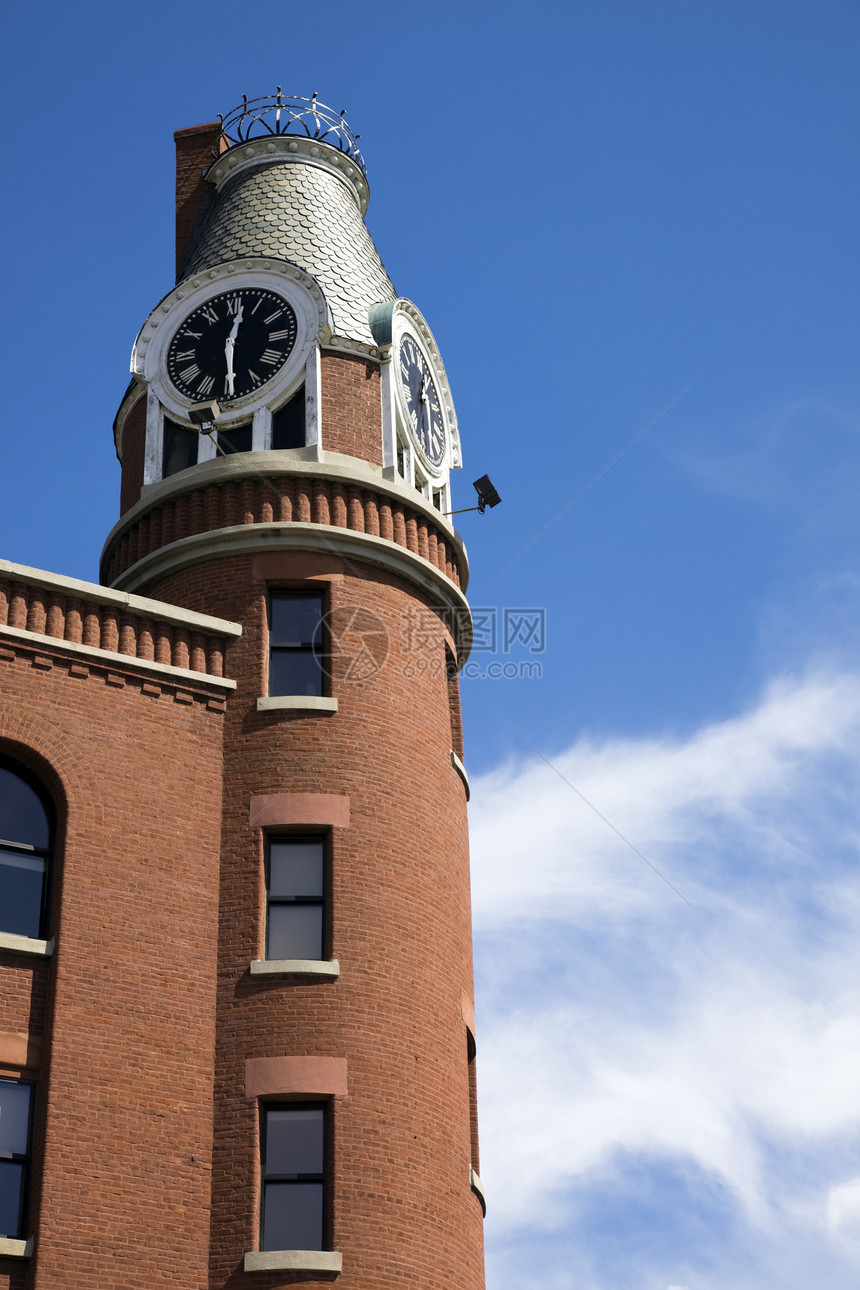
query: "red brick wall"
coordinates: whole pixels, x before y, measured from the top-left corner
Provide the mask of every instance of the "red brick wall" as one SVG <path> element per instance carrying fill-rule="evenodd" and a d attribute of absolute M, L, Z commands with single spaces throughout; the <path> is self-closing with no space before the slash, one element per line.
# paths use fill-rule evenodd
<path fill-rule="evenodd" d="M 120 513 L 124 515 L 139 499 L 144 480 L 145 442 L 146 434 L 146 397 L 141 397 L 128 416 L 124 426 L 122 440 L 122 463 Z"/>
<path fill-rule="evenodd" d="M 323 449 L 358 457 L 377 465 L 382 465 L 382 434 L 379 366 L 377 362 L 357 356 L 323 351 L 321 357 L 321 436 Z"/>
<path fill-rule="evenodd" d="M 334 1056 L 348 1060 L 349 1093 L 332 1104 L 333 1132 L 332 1246 L 344 1254 L 340 1290 L 483 1288 L 481 1209 L 467 1179 L 471 1155 L 469 1079 L 462 995 L 473 993 L 465 794 L 450 760 L 451 735 L 442 626 L 432 627 L 420 648 L 409 650 L 408 612 L 423 603 L 408 583 L 369 566 L 303 553 L 225 559 L 175 575 L 152 589 L 154 595 L 242 621 L 245 635 L 230 647 L 226 672 L 239 681 L 226 718 L 211 1286 L 232 1288 L 331 1284 L 323 1278 L 241 1272 L 242 1254 L 257 1248 L 259 1201 L 257 1106 L 244 1093 L 245 1059 L 278 1056 Z M 320 984 L 249 976 L 249 963 L 264 951 L 263 831 L 249 826 L 250 798 L 281 793 L 348 794 L 351 824 L 331 831 L 332 954 L 340 961 L 340 979 Z M 391 651 L 379 671 L 359 683 L 346 679 L 347 657 L 334 653 L 332 689 L 340 705 L 336 715 L 256 711 L 256 698 L 265 691 L 267 585 L 310 584 L 315 563 L 337 616 L 357 606 L 374 614 L 387 630 Z"/>
<path fill-rule="evenodd" d="M 187 250 L 210 189 L 202 176 L 227 145 L 222 135 L 220 122 L 217 121 L 179 130 L 174 133 L 176 152 L 176 272 L 178 281 Z"/>
<path fill-rule="evenodd" d="M 0 656 L 0 747 L 42 771 L 46 762 L 54 771 L 44 778 L 58 806 L 64 839 L 53 892 L 54 957 L 31 965 L 0 950 L 0 995 L 4 1000 L 4 1025 L 46 1030 L 39 1080 L 32 1223 L 37 1241 L 35 1258 L 26 1265 L 0 1262 L 2 1290 L 147 1290 L 159 1285 L 202 1290 L 207 1284 L 220 800 L 223 717 L 200 700 L 176 703 L 168 687 L 152 686 L 146 694 L 139 679 L 75 662 L 75 673 L 62 661 L 36 668 L 27 650 L 17 646 Z M 37 986 L 28 1000 L 28 980 Z"/>

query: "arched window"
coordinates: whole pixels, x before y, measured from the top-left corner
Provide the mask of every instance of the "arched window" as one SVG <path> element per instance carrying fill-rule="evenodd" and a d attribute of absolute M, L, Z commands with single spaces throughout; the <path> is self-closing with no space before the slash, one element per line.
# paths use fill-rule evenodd
<path fill-rule="evenodd" d="M 43 789 L 25 767 L 8 758 L 0 758 L 0 931 L 34 939 L 46 938 L 49 865 L 53 840 L 53 814 Z"/>

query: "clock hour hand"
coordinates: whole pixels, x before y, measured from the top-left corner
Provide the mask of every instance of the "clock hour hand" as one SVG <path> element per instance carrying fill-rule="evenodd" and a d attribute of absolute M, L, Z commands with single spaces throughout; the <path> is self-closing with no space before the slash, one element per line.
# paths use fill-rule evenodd
<path fill-rule="evenodd" d="M 243 314 L 243 305 L 240 303 L 230 332 L 225 342 L 226 378 L 226 393 L 229 398 L 234 397 L 234 384 L 235 380 L 234 363 L 234 352 L 236 339 Z"/>

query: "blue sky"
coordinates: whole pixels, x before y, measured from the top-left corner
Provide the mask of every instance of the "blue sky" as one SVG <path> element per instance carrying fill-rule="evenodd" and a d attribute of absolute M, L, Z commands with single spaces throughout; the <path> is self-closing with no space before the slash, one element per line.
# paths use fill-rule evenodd
<path fill-rule="evenodd" d="M 463 682 L 472 803 L 482 1128 L 489 1290 L 793 1290 L 856 1286 L 860 1265 L 859 782 L 860 765 L 858 242 L 860 6 L 831 0 L 624 0 L 412 6 L 259 6 L 154 0 L 147 7 L 85 3 L 18 6 L 7 18 L 4 362 L 5 484 L 0 529 L 4 557 L 88 579 L 116 514 L 119 478 L 109 434 L 139 323 L 172 282 L 172 131 L 225 113 L 247 94 L 317 92 L 360 131 L 372 189 L 368 223 L 398 291 L 418 303 L 440 342 L 457 404 L 465 459 L 456 504 L 470 505 L 471 479 L 489 471 L 504 500 L 495 512 L 460 519 L 473 564 L 472 602 L 503 619 L 504 610 L 543 610 L 546 649 L 475 654 L 477 664 L 540 664 L 541 675 Z M 571 507 L 567 504 L 650 421 L 654 423 Z"/>

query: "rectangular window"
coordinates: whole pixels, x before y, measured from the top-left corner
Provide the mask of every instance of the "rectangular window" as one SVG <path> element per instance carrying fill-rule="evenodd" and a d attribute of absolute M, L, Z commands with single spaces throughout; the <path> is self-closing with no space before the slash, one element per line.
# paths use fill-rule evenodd
<path fill-rule="evenodd" d="M 248 423 L 225 431 L 219 431 L 217 437 L 218 446 L 225 455 L 248 452 L 252 451 L 252 424 Z"/>
<path fill-rule="evenodd" d="M 269 634 L 270 647 L 269 696 L 322 696 L 324 692 L 322 660 L 323 639 L 323 598 L 322 593 L 273 592 L 270 597 Z"/>
<path fill-rule="evenodd" d="M 27 849 L 14 849 L 7 845 L 0 845 L 0 907 L 2 911 L 2 930 L 29 938 L 40 938 L 43 934 L 47 865 L 47 858 Z"/>
<path fill-rule="evenodd" d="M 302 1104 L 263 1104 L 261 1108 L 261 1149 L 262 1195 L 261 1250 L 321 1250 L 325 1249 L 326 1199 L 326 1105 Z"/>
<path fill-rule="evenodd" d="M 0 931 L 38 940 L 46 935 L 48 876 L 53 828 L 52 813 L 42 792 L 23 767 L 9 760 L 0 759 Z"/>
<path fill-rule="evenodd" d="M 163 429 L 162 477 L 166 478 L 197 463 L 199 435 L 195 430 L 190 430 L 170 420 L 165 417 Z"/>
<path fill-rule="evenodd" d="M 321 960 L 325 957 L 325 841 L 322 837 L 272 839 L 268 842 L 266 872 L 267 894 L 267 919 L 266 956 L 268 960 L 302 959 Z"/>
<path fill-rule="evenodd" d="M 0 1236 L 15 1239 L 25 1239 L 26 1206 L 34 1084 L 0 1077 Z"/>
<path fill-rule="evenodd" d="M 305 401 L 305 391 L 303 386 L 283 407 L 273 414 L 272 423 L 272 449 L 286 449 L 304 447 L 306 442 Z"/>

